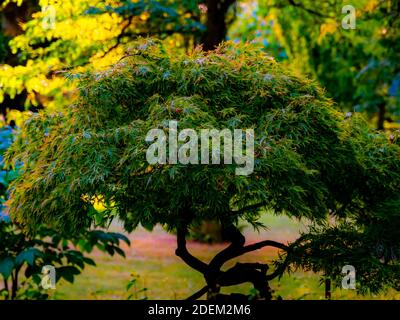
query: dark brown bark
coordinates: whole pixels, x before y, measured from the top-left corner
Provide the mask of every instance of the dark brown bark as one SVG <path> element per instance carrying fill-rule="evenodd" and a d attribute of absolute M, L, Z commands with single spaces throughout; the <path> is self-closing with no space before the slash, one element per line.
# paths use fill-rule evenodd
<path fill-rule="evenodd" d="M 235 0 L 206 0 L 207 10 L 207 19 L 206 26 L 207 30 L 202 39 L 203 49 L 207 51 L 215 49 L 220 43 L 226 39 L 227 29 L 226 16 L 231 5 L 235 3 Z"/>
<path fill-rule="evenodd" d="M 328 278 L 326 278 L 325 281 L 325 298 L 329 300 L 331 299 L 331 280 Z"/>
<path fill-rule="evenodd" d="M 271 300 L 272 296 L 271 291 L 266 274 L 267 266 L 262 264 L 246 263 L 238 263 L 233 267 L 224 272 L 221 272 L 221 274 L 218 278 L 214 280 L 218 286 L 231 286 L 248 282 L 250 282 L 259 293 L 261 299 Z"/>
<path fill-rule="evenodd" d="M 385 103 L 380 103 L 378 107 L 378 116 L 377 129 L 380 130 L 384 130 L 384 126 L 386 110 L 386 106 Z"/>
<path fill-rule="evenodd" d="M 207 285 L 191 296 L 187 299 L 198 299 L 207 292 L 208 299 L 219 299 L 220 287 L 227 286 L 231 286 L 248 282 L 252 283 L 254 287 L 259 293 L 259 298 L 268 300 L 272 299 L 271 290 L 268 282 L 273 279 L 282 275 L 286 268 L 286 262 L 282 264 L 271 273 L 267 274 L 269 268 L 267 264 L 255 263 L 238 263 L 233 267 L 225 271 L 221 270 L 222 266 L 228 261 L 249 252 L 260 249 L 266 246 L 272 246 L 288 252 L 289 248 L 285 245 L 274 241 L 268 240 L 245 246 L 245 238 L 233 224 L 223 229 L 232 244 L 220 252 L 213 258 L 209 264 L 204 263 L 190 254 L 186 246 L 186 242 L 185 237 L 188 229 L 182 228 L 178 230 L 176 255 L 180 257 L 184 262 L 194 269 L 202 273 L 206 281 Z"/>
<path fill-rule="evenodd" d="M 177 248 L 175 253 L 179 257 L 187 264 L 194 269 L 204 274 L 205 273 L 207 272 L 208 265 L 205 263 L 196 258 L 192 255 L 189 252 L 186 246 L 186 239 L 187 229 L 185 229 L 181 228 L 177 230 Z"/>
<path fill-rule="evenodd" d="M 20 267 L 17 267 L 12 274 L 12 278 L 11 295 L 11 300 L 15 300 L 18 289 L 18 276 L 20 269 Z"/>

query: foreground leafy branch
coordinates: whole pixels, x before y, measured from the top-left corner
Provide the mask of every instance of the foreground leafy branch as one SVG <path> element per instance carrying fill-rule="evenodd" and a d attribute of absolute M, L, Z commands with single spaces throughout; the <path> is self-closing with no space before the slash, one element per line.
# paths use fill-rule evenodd
<path fill-rule="evenodd" d="M 97 230 L 82 232 L 75 235 L 61 234 L 53 229 L 42 226 L 37 231 L 34 237 L 25 235 L 17 226 L 7 221 L 0 221 L 0 233 L 1 237 L 0 248 L 0 274 L 3 281 L 3 288 L 0 292 L 0 296 L 6 299 L 48 299 L 48 291 L 42 285 L 43 267 L 50 265 L 55 268 L 55 281 L 63 280 L 73 283 L 76 276 L 81 274 L 87 264 L 95 267 L 95 262 L 87 256 L 95 248 L 112 255 L 116 254 L 126 256 L 119 246 L 121 240 L 129 244 L 129 240 L 120 234 Z"/>

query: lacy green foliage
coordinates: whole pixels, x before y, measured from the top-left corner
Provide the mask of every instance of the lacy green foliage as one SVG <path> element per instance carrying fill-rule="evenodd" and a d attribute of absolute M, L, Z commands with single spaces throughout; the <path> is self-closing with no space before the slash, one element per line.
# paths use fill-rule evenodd
<path fill-rule="evenodd" d="M 125 257 L 124 251 L 120 247 L 120 241 L 130 244 L 130 240 L 121 234 L 96 230 L 85 230 L 71 234 L 64 232 L 59 232 L 43 225 L 37 226 L 35 236 L 26 235 L 22 230 L 19 225 L 10 220 L 6 213 L 6 209 L 3 204 L 8 198 L 8 186 L 18 175 L 20 165 L 15 166 L 14 171 L 4 167 L 3 158 L 4 153 L 10 146 L 14 138 L 15 132 L 10 126 L 0 128 L 0 173 L 0 276 L 2 287 L 0 291 L 0 298 L 11 299 L 47 299 L 49 294 L 40 287 L 42 267 L 46 265 L 54 265 L 56 272 L 56 281 L 63 279 L 70 282 L 74 281 L 75 276 L 80 274 L 86 265 L 95 265 L 94 261 L 87 257 L 86 253 L 90 253 L 95 248 L 111 255 L 118 254 Z"/>
<path fill-rule="evenodd" d="M 342 277 L 341 270 L 344 265 L 353 265 L 356 269 L 357 290 L 363 293 L 375 293 L 390 286 L 400 291 L 400 283 L 398 277 L 400 270 L 399 260 L 400 254 L 400 198 L 398 193 L 400 173 L 398 136 L 392 136 L 390 144 L 384 135 L 378 135 L 371 132 L 363 122 L 358 119 L 347 122 L 347 130 L 346 139 L 351 144 L 354 151 L 354 163 L 347 168 L 343 168 L 343 173 L 351 175 L 352 179 L 345 190 L 340 183 L 341 176 L 336 177 L 338 182 L 336 189 L 341 199 L 341 205 L 330 214 L 336 219 L 334 223 L 315 224 L 311 227 L 309 232 L 304 234 L 291 245 L 294 254 L 289 254 L 287 263 L 307 270 L 322 271 L 334 280 L 337 286 L 341 287 Z"/>
<path fill-rule="evenodd" d="M 313 228 L 311 232 L 300 237 L 293 246 L 294 253 L 289 256 L 289 262 L 294 266 L 299 266 L 306 270 L 317 271 L 315 272 L 323 271 L 325 275 L 331 278 L 337 287 L 342 287 L 342 280 L 345 275 L 341 273 L 343 266 L 348 265 L 354 266 L 356 271 L 356 288 L 361 293 L 377 293 L 385 288 L 391 287 L 400 291 L 400 282 L 398 276 L 400 272 L 400 267 L 398 260 L 400 251 L 398 245 L 398 231 L 399 225 L 397 221 L 397 226 L 387 226 L 373 225 L 362 228 L 360 228 L 352 224 L 342 224 L 336 227 Z"/>
<path fill-rule="evenodd" d="M 313 83 L 297 78 L 283 70 L 273 59 L 248 46 L 226 46 L 208 55 L 198 50 L 190 56 L 168 54 L 159 42 L 143 40 L 119 64 L 108 70 L 83 76 L 80 87 L 81 97 L 77 104 L 71 107 L 69 113 L 53 115 L 41 113 L 27 122 L 10 155 L 23 164 L 23 172 L 15 185 L 9 210 L 24 224 L 33 226 L 42 221 L 53 222 L 64 227 L 82 225 L 87 219 L 94 197 L 103 196 L 109 210 L 116 210 L 130 231 L 140 222 L 146 226 L 160 222 L 174 227 L 179 223 L 192 223 L 207 219 L 233 219 L 230 210 L 259 201 L 268 201 L 270 206 L 297 216 L 322 217 L 326 211 L 327 186 L 321 183 L 322 176 L 317 172 L 332 163 L 327 155 L 335 153 L 335 144 L 339 142 L 341 116 L 323 96 L 322 91 Z M 235 165 L 196 165 L 192 166 L 176 165 L 148 166 L 145 156 L 148 145 L 144 140 L 149 129 L 165 128 L 167 120 L 179 119 L 179 128 L 230 128 L 254 128 L 256 139 L 255 173 L 248 177 L 234 175 Z"/>
<path fill-rule="evenodd" d="M 86 74 L 81 77 L 79 101 L 63 114 L 39 113 L 29 120 L 8 155 L 9 163 L 23 163 L 21 174 L 14 184 L 8 205 L 11 215 L 27 228 L 33 229 L 42 221 L 67 229 L 78 229 L 93 222 L 93 204 L 100 198 L 106 208 L 95 221 L 107 221 L 118 215 L 130 232 L 140 223 L 150 229 L 158 222 L 170 229 L 182 226 L 193 226 L 205 220 L 217 219 L 224 223 L 236 223 L 240 217 L 257 226 L 261 206 L 298 218 L 305 217 L 324 228 L 316 234 L 332 246 L 329 234 L 332 227 L 326 224 L 328 214 L 335 216 L 337 221 L 362 234 L 374 243 L 384 238 L 398 250 L 399 228 L 393 228 L 399 223 L 400 149 L 394 140 L 391 144 L 385 135 L 373 133 L 357 114 L 346 117 L 336 109 L 316 84 L 293 75 L 252 45 L 225 44 L 213 52 L 205 53 L 197 49 L 190 55 L 172 55 L 157 40 L 139 40 L 118 64 L 106 71 Z M 248 176 L 235 176 L 235 165 L 165 165 L 149 166 L 145 158 L 148 145 L 144 140 L 148 130 L 155 128 L 167 129 L 168 120 L 179 120 L 179 128 L 255 129 L 255 172 Z M 296 264 L 312 265 L 319 270 L 328 270 L 329 258 L 317 263 L 308 259 L 309 250 L 302 249 L 301 239 L 294 246 L 301 257 Z M 342 242 L 347 251 L 352 249 L 352 243 Z"/>

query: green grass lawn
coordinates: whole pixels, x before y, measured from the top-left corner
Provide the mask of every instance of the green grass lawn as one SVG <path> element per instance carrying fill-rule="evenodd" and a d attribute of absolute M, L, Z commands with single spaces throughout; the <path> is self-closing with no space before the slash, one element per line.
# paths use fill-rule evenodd
<path fill-rule="evenodd" d="M 175 245 L 175 237 L 166 233 L 162 228 L 156 228 L 152 233 L 140 229 L 129 235 L 133 245 L 126 247 L 127 258 L 112 257 L 96 251 L 92 255 L 98 267 L 87 267 L 81 276 L 77 277 L 74 284 L 63 282 L 59 283 L 51 295 L 53 299 L 126 299 L 131 293 L 133 299 L 140 299 L 146 297 L 150 299 L 184 299 L 205 285 L 202 275 L 188 267 L 174 255 Z M 324 287 L 319 285 L 319 276 L 312 273 L 306 272 L 295 272 L 289 276 L 285 275 L 280 281 L 276 280 L 271 282 L 271 286 L 275 291 L 275 295 L 279 295 L 284 299 L 324 299 Z M 302 223 L 296 222 L 288 218 L 265 215 L 263 222 L 268 226 L 268 230 L 264 230 L 258 234 L 249 228 L 245 228 L 245 234 L 248 241 L 253 242 L 262 239 L 272 239 L 282 241 L 287 241 L 296 238 L 300 230 L 305 227 Z M 375 296 L 358 296 L 354 291 L 338 289 L 332 292 L 332 299 L 400 299 L 400 294 L 393 291 Z M 193 242 L 188 244 L 191 252 L 204 261 L 208 261 L 227 244 L 209 245 Z M 276 256 L 276 251 L 269 248 L 265 248 L 242 257 L 239 261 L 268 262 Z M 249 293 L 251 286 L 246 284 L 223 289 L 223 293 L 234 292 Z M 127 292 L 126 286 L 133 272 L 138 278 L 136 287 Z M 121 231 L 121 227 L 113 226 L 114 230 Z M 146 291 L 139 290 L 147 287 Z"/>

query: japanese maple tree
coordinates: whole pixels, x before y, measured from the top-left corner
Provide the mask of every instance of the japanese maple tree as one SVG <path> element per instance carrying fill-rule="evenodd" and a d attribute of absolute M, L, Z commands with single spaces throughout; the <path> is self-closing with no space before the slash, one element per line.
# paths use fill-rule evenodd
<path fill-rule="evenodd" d="M 42 111 L 27 121 L 7 157 L 9 164 L 21 165 L 21 173 L 13 183 L 8 208 L 12 217 L 31 232 L 44 222 L 62 230 L 78 230 L 94 223 L 106 223 L 115 218 L 120 219 L 129 233 L 140 224 L 149 229 L 159 223 L 177 235 L 177 255 L 187 264 L 204 275 L 206 286 L 191 297 L 196 299 L 207 292 L 209 298 L 221 298 L 220 287 L 250 282 L 257 291 L 259 299 L 272 299 L 269 281 L 297 267 L 318 272 L 340 284 L 342 266 L 349 264 L 357 269 L 357 287 L 361 292 L 399 286 L 400 195 L 400 148 L 397 137 L 374 132 L 358 114 L 342 114 L 315 83 L 290 73 L 255 46 L 227 43 L 210 52 L 197 49 L 189 54 L 172 54 L 156 39 L 142 39 L 137 42 L 117 64 L 103 71 L 80 75 L 79 99 L 68 108 L 57 113 Z M 168 131 L 169 120 L 177 120 L 179 129 L 254 129 L 254 172 L 249 175 L 235 175 L 237 164 L 201 165 L 166 164 L 150 165 L 145 158 L 149 145 L 145 138 L 149 130 L 156 128 Z M 267 212 L 308 220 L 309 229 L 292 243 L 280 243 L 271 240 L 245 245 L 245 238 L 237 226 L 240 220 L 261 228 L 259 217 Z M 191 254 L 186 245 L 187 231 L 206 220 L 219 220 L 231 244 L 206 263 Z M 273 264 L 257 263 L 239 263 L 228 269 L 223 269 L 225 262 L 266 246 L 279 248 L 279 255 Z M 101 212 L 95 211 L 92 205 L 100 200 L 106 209 Z"/>

